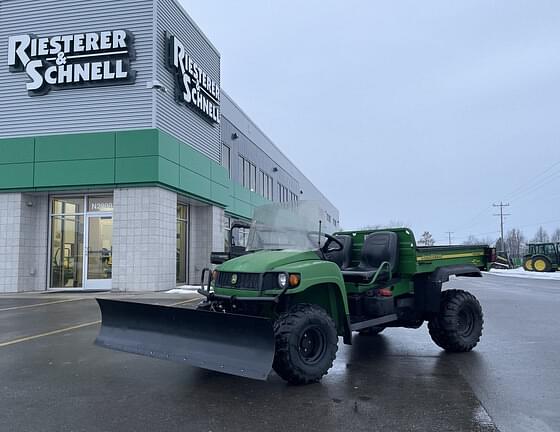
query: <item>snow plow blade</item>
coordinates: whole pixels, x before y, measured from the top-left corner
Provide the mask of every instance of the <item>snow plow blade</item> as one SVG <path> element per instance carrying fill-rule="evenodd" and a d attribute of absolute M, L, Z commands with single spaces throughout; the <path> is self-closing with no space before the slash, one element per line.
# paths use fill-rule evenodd
<path fill-rule="evenodd" d="M 270 320 L 263 318 L 141 303 L 103 299 L 97 299 L 102 315 L 101 329 L 94 344 L 107 348 L 156 358 L 181 362 L 207 369 L 254 379 L 266 380 L 272 368 L 275 346 L 273 327 Z"/>

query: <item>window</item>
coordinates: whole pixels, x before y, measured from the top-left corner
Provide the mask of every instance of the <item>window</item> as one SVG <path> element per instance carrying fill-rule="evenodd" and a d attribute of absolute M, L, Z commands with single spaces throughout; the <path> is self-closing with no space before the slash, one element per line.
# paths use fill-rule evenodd
<path fill-rule="evenodd" d="M 296 193 L 290 192 L 290 201 L 295 201 L 297 202 L 299 197 L 298 197 Z"/>
<path fill-rule="evenodd" d="M 265 198 L 272 201 L 273 199 L 273 181 L 272 177 L 268 175 L 261 170 L 259 173 L 259 193 Z"/>
<path fill-rule="evenodd" d="M 176 244 L 176 284 L 187 284 L 188 252 L 188 206 L 183 204 L 177 204 L 177 221 Z"/>
<path fill-rule="evenodd" d="M 244 156 L 239 155 L 239 175 L 242 185 L 252 191 L 256 191 L 257 177 L 256 170 L 256 166 L 252 163 L 243 157 Z"/>
<path fill-rule="evenodd" d="M 256 172 L 256 168 L 254 164 L 249 163 L 250 169 L 250 190 L 256 192 L 256 179 L 257 181 Z"/>
<path fill-rule="evenodd" d="M 223 166 L 227 169 L 228 173 L 228 175 L 231 179 L 231 152 L 230 147 L 222 143 L 222 157 L 221 161 Z"/>
<path fill-rule="evenodd" d="M 281 202 L 288 202 L 289 200 L 289 192 L 288 188 L 279 183 L 278 182 L 279 200 Z"/>

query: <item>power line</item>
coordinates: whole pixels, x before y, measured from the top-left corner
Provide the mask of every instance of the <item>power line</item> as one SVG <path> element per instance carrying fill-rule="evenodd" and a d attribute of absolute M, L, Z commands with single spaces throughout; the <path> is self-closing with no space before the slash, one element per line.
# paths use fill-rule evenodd
<path fill-rule="evenodd" d="M 504 225 L 503 220 L 504 216 L 508 216 L 512 214 L 504 214 L 503 212 L 503 208 L 505 207 L 509 207 L 510 205 L 509 203 L 507 204 L 502 203 L 504 202 L 500 202 L 500 204 L 493 204 L 493 207 L 499 207 L 500 209 L 500 213 L 498 214 L 494 214 L 494 216 L 500 216 L 500 222 L 501 240 L 501 244 L 502 252 L 506 251 L 505 250 L 504 245 Z"/>
<path fill-rule="evenodd" d="M 455 232 L 451 231 L 446 231 L 448 232 L 444 232 L 448 234 L 448 240 L 449 240 L 448 244 L 451 245 L 451 235 Z"/>

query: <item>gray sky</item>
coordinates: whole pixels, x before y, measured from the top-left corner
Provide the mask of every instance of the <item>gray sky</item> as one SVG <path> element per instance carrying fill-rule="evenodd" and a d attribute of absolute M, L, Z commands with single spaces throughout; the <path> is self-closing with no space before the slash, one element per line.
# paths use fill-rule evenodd
<path fill-rule="evenodd" d="M 184 6 L 221 53 L 223 87 L 230 95 L 340 210 L 342 225 L 347 229 L 399 219 L 417 231 L 430 230 L 438 241 L 447 242 L 445 231 L 455 231 L 454 241 L 461 242 L 470 234 L 494 237 L 499 225 L 491 203 L 510 200 L 506 228 L 519 227 L 531 237 L 540 221 L 550 231 L 560 225 L 560 3 L 556 1 L 332 1 L 270 1 L 182 0 Z"/>

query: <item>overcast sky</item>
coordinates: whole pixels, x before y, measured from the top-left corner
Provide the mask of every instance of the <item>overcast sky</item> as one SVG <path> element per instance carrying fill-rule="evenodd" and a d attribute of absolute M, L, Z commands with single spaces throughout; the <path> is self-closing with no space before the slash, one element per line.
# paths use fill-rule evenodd
<path fill-rule="evenodd" d="M 181 0 L 186 9 L 221 53 L 222 87 L 338 208 L 345 229 L 402 220 L 418 233 L 429 229 L 438 241 L 447 242 L 447 231 L 454 231 L 453 240 L 461 243 L 469 234 L 496 237 L 499 224 L 491 204 L 505 199 L 511 204 L 505 228 L 519 227 L 531 237 L 541 221 L 549 231 L 560 225 L 560 2 L 556 1 L 353 1 L 271 1 Z"/>

